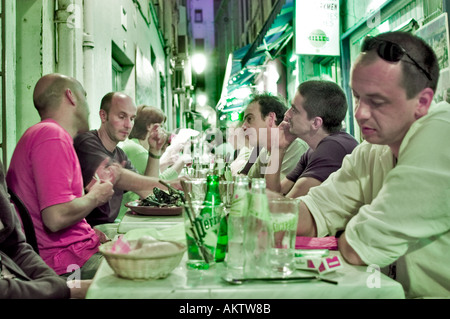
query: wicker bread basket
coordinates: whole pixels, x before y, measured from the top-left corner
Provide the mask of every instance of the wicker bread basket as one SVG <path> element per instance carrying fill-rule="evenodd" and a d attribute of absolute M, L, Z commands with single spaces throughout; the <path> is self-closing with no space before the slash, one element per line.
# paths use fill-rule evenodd
<path fill-rule="evenodd" d="M 177 242 L 167 241 L 177 246 L 178 247 L 178 251 L 174 253 L 167 253 L 163 252 L 155 256 L 135 255 L 112 253 L 111 248 L 114 242 L 107 242 L 99 247 L 100 252 L 104 255 L 109 265 L 119 277 L 130 279 L 155 279 L 167 277 L 179 264 L 186 249 L 186 245 Z"/>

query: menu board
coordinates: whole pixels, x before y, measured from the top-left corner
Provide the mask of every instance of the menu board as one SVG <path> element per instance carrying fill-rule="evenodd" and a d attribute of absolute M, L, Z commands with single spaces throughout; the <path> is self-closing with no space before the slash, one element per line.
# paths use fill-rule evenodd
<path fill-rule="evenodd" d="M 339 4 L 339 0 L 296 0 L 295 34 L 296 54 L 302 55 L 340 56 L 340 43 Z"/>

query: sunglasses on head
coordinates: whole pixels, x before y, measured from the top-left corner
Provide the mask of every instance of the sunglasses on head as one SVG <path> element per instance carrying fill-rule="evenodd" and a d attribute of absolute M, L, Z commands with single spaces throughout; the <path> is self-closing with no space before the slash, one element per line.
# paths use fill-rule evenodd
<path fill-rule="evenodd" d="M 421 70 L 430 81 L 432 80 L 431 76 L 428 71 L 421 67 L 415 59 L 410 56 L 402 46 L 396 43 L 386 40 L 379 39 L 369 36 L 364 39 L 361 49 L 361 52 L 366 52 L 376 48 L 376 51 L 379 57 L 389 62 L 398 62 L 406 55 L 413 63 L 417 68 Z"/>

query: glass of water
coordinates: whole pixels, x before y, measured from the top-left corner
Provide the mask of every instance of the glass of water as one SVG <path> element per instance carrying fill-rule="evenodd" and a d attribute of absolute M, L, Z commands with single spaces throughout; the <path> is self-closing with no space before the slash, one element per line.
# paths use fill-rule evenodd
<path fill-rule="evenodd" d="M 270 253 L 270 261 L 272 272 L 275 276 L 287 276 L 295 271 L 295 245 L 298 219 L 299 203 L 298 199 L 282 198 L 268 199 L 271 218 L 271 224 L 274 236 Z"/>

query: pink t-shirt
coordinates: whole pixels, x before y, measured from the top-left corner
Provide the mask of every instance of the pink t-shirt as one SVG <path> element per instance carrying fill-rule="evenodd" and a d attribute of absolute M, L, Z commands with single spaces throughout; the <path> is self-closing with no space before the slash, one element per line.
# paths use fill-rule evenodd
<path fill-rule="evenodd" d="M 53 120 L 47 119 L 29 128 L 20 139 L 15 149 L 7 175 L 7 184 L 25 204 L 33 220 L 40 254 L 44 261 L 59 274 L 67 273 L 73 270 L 72 265 L 82 266 L 92 255 L 98 251 L 99 239 L 92 228 L 84 219 L 71 226 L 57 232 L 51 232 L 44 226 L 41 215 L 41 211 L 50 206 L 71 201 L 84 195 L 82 175 L 78 159 L 73 146 L 73 140 L 69 133 Z"/>

